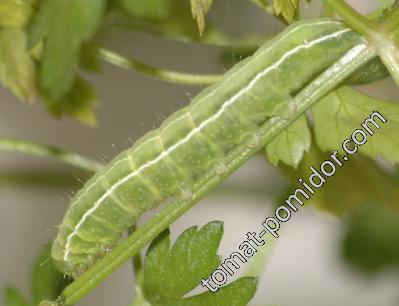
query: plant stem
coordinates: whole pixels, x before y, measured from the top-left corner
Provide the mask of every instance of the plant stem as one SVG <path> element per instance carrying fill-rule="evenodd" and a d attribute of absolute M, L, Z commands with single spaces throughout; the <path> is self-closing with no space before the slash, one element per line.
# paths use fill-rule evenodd
<path fill-rule="evenodd" d="M 55 302 L 50 304 L 62 306 L 74 304 L 96 287 L 97 285 L 125 262 L 139 253 L 141 249 L 168 227 L 178 218 L 193 206 L 254 155 L 275 137 L 283 131 L 310 107 L 326 94 L 337 86 L 351 74 L 370 60 L 375 56 L 373 49 L 363 44 L 355 47 L 349 51 L 336 63 L 321 74 L 311 83 L 294 97 L 287 106 L 287 110 L 283 115 L 275 116 L 262 125 L 254 137 L 255 141 L 241 145 L 230 152 L 224 160 L 225 170 L 223 174 L 211 170 L 195 184 L 190 198 L 180 197 L 164 208 L 114 249 L 66 288 Z M 41 305 L 49 305 L 44 303 Z"/>
<path fill-rule="evenodd" d="M 378 51 L 381 59 L 384 64 L 390 73 L 391 76 L 397 85 L 399 87 L 399 46 L 393 40 L 388 37 L 382 37 L 378 45 Z"/>
<path fill-rule="evenodd" d="M 217 75 L 213 74 L 207 75 L 199 75 L 180 72 L 177 71 L 165 70 L 145 64 L 133 59 L 129 59 L 108 49 L 100 47 L 97 47 L 96 50 L 99 57 L 104 60 L 112 64 L 128 70 L 135 70 L 139 72 L 158 79 L 169 82 L 178 84 L 191 85 L 209 85 L 214 83 L 221 79 L 222 75 Z"/>
<path fill-rule="evenodd" d="M 139 252 L 133 257 L 132 261 L 132 265 L 136 283 L 141 287 L 142 287 L 143 283 L 143 263 L 142 258 L 140 252 Z M 129 235 L 130 235 L 136 231 L 138 227 L 134 226 L 129 229 Z"/>
<path fill-rule="evenodd" d="M 67 152 L 61 149 L 54 147 L 23 140 L 14 139 L 6 138 L 0 138 L 0 151 L 16 152 L 28 154 L 43 157 L 47 157 L 54 158 L 60 161 L 73 166 L 92 172 L 96 172 L 102 169 L 104 165 L 100 163 L 87 158 L 82 156 L 75 153 Z"/>
<path fill-rule="evenodd" d="M 268 39 L 271 37 L 267 35 L 252 35 L 248 37 L 234 38 L 227 37 L 221 32 L 213 28 L 208 28 L 203 37 L 186 34 L 188 33 L 177 33 L 174 31 L 167 31 L 167 28 L 162 27 L 161 25 L 155 26 L 144 21 L 133 19 L 115 19 L 117 20 L 112 20 L 104 26 L 105 29 L 110 28 L 118 28 L 136 31 L 142 31 L 150 34 L 179 42 L 186 43 L 202 44 L 207 46 L 221 48 L 227 51 L 238 52 L 253 52 Z"/>
<path fill-rule="evenodd" d="M 371 38 L 369 37 L 374 37 L 376 30 L 376 25 L 370 20 L 360 14 L 356 11 L 343 0 L 325 0 L 329 8 L 337 12 L 344 20 L 348 25 L 358 32 L 366 37 Z"/>
<path fill-rule="evenodd" d="M 386 29 L 379 27 L 375 23 L 358 13 L 343 0 L 326 0 L 329 6 L 342 16 L 345 22 L 350 26 L 370 40 L 372 44 L 376 49 L 382 61 L 386 66 L 395 82 L 399 87 L 399 51 L 397 43 L 395 40 L 395 31 L 397 31 L 397 27 L 393 26 L 389 27 Z M 394 18 L 399 15 L 397 7 L 395 12 L 391 13 Z M 390 23 L 388 19 L 388 26 Z"/>

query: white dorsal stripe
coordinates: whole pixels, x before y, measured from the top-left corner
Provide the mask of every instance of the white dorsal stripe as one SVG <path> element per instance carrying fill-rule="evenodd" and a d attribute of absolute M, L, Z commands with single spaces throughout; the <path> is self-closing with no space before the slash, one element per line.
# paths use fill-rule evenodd
<path fill-rule="evenodd" d="M 310 48 L 322 42 L 339 36 L 352 30 L 349 29 L 346 29 L 334 32 L 298 46 L 288 51 L 276 62 L 273 65 L 269 66 L 259 73 L 242 89 L 233 96 L 223 103 L 220 109 L 216 113 L 205 120 L 178 142 L 164 151 L 155 158 L 138 167 L 135 171 L 117 181 L 116 183 L 107 189 L 105 193 L 96 201 L 91 209 L 87 210 L 75 227 L 73 231 L 68 235 L 65 247 L 64 260 L 67 262 L 70 251 L 70 246 L 72 239 L 88 217 L 101 205 L 102 202 L 120 186 L 135 176 L 140 174 L 144 170 L 154 165 L 181 146 L 183 144 L 189 141 L 196 133 L 221 116 L 226 108 L 233 104 L 238 99 L 254 86 L 259 80 L 270 72 L 276 69 L 288 58 L 297 53 L 301 50 Z"/>

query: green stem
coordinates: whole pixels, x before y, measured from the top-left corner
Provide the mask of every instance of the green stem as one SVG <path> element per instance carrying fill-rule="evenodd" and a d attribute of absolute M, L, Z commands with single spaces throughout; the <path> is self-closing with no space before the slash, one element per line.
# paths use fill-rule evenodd
<path fill-rule="evenodd" d="M 152 24 L 138 20 L 132 19 L 115 19 L 117 20 L 112 20 L 104 26 L 105 29 L 110 28 L 118 28 L 145 32 L 155 36 L 163 37 L 170 40 L 174 40 L 178 42 L 187 43 L 202 44 L 207 46 L 220 48 L 234 52 L 253 52 L 270 37 L 265 35 L 252 35 L 248 37 L 234 38 L 227 37 L 221 32 L 213 28 L 208 27 L 204 36 L 191 36 L 185 33 L 175 33 L 175 31 L 168 31 L 168 28 L 162 27 L 162 25 L 155 26 Z"/>
<path fill-rule="evenodd" d="M 399 49 L 394 37 L 397 26 L 385 28 L 379 26 L 370 20 L 358 13 L 343 0 L 326 0 L 329 6 L 342 16 L 346 23 L 370 40 L 372 44 L 376 49 L 382 61 L 389 71 L 393 79 L 399 87 Z M 397 12 L 392 13 L 396 17 Z"/>
<path fill-rule="evenodd" d="M 46 145 L 36 143 L 28 141 L 6 138 L 0 138 L 0 151 L 16 152 L 28 154 L 43 157 L 49 157 L 54 158 L 60 161 L 65 163 L 91 172 L 96 172 L 100 170 L 104 167 L 101 163 L 91 160 L 75 153 L 67 152 L 61 149 L 54 147 Z"/>
<path fill-rule="evenodd" d="M 133 258 L 132 262 L 133 270 L 135 276 L 135 280 L 138 286 L 139 285 L 141 288 L 143 284 L 143 263 L 142 258 L 140 252 L 138 252 Z M 136 231 L 138 227 L 134 226 L 132 227 L 131 227 L 129 231 L 129 235 L 130 235 Z"/>
<path fill-rule="evenodd" d="M 112 64 L 128 70 L 135 70 L 142 73 L 155 78 L 165 81 L 173 83 L 188 85 L 209 85 L 214 83 L 221 79 L 222 75 L 199 75 L 161 69 L 145 64 L 133 59 L 129 59 L 110 50 L 101 47 L 97 47 L 96 50 L 99 57 L 104 60 Z"/>
<path fill-rule="evenodd" d="M 376 30 L 376 25 L 371 21 L 357 12 L 343 0 L 325 0 L 327 4 L 330 8 L 338 13 L 344 20 L 348 25 L 358 32 L 366 37 L 374 37 Z"/>
<path fill-rule="evenodd" d="M 391 76 L 397 85 L 398 87 L 399 85 L 399 46 L 393 40 L 388 37 L 387 38 L 383 37 L 382 38 L 378 45 L 378 51 L 382 61 L 390 73 Z"/>
<path fill-rule="evenodd" d="M 261 126 L 251 143 L 241 145 L 228 154 L 224 161 L 226 171 L 222 174 L 213 170 L 203 176 L 194 187 L 190 198 L 180 197 L 164 208 L 103 258 L 77 279 L 62 292 L 56 302 L 52 303 L 45 302 L 40 305 L 71 305 L 77 302 L 97 286 L 102 281 L 129 259 L 139 253 L 141 249 L 168 227 L 178 218 L 186 212 L 236 170 L 274 138 L 284 130 L 310 107 L 326 94 L 337 86 L 351 74 L 370 60 L 375 56 L 374 50 L 363 45 L 359 45 L 351 50 L 335 64 L 325 71 L 303 90 L 290 102 L 284 115 L 274 117 Z"/>

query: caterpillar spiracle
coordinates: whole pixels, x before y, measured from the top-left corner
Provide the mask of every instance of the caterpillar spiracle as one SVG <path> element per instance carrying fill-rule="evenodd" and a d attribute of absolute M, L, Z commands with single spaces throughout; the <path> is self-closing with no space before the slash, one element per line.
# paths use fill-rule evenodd
<path fill-rule="evenodd" d="M 351 48 L 364 42 L 361 36 L 336 20 L 328 19 L 297 22 L 258 49 L 256 53 L 235 65 L 219 82 L 205 89 L 197 95 L 189 105 L 179 110 L 165 120 L 159 128 L 151 131 L 138 140 L 132 147 L 122 152 L 103 170 L 94 175 L 75 196 L 71 201 L 60 227 L 52 249 L 52 256 L 57 267 L 66 274 L 76 277 L 86 270 L 96 261 L 117 244 L 123 232 L 134 224 L 142 213 L 155 207 L 167 199 L 188 190 L 204 173 L 218 166 L 228 152 L 246 141 L 250 136 L 255 134 L 260 125 L 276 115 L 284 115 L 284 103 L 288 103 L 296 92 L 342 56 Z"/>

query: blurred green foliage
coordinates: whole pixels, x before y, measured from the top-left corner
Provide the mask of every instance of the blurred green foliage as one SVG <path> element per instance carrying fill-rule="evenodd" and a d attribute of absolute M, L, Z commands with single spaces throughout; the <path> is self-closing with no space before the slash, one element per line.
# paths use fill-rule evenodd
<path fill-rule="evenodd" d="M 7 28 L 0 28 L 0 82 L 10 89 L 22 100 L 32 102 L 37 94 L 35 64 L 31 55 L 27 50 L 27 41 L 26 34 L 22 29 L 13 27 Z"/>
<path fill-rule="evenodd" d="M 10 287 L 5 288 L 4 299 L 5 306 L 36 306 L 41 301 L 47 299 L 56 299 L 60 293 L 71 280 L 58 271 L 51 261 L 51 244 L 46 244 L 41 251 L 33 266 L 31 274 L 31 285 L 30 296 L 27 300 L 23 296 L 16 288 Z"/>
<path fill-rule="evenodd" d="M 346 218 L 346 224 L 342 247 L 342 252 L 344 257 L 351 265 L 368 273 L 374 273 L 383 271 L 392 268 L 399 272 L 399 246 L 398 242 L 399 232 L 399 213 L 394 212 L 376 204 L 365 204 L 350 212 Z"/>
<path fill-rule="evenodd" d="M 390 210 L 399 212 L 399 182 L 395 175 L 381 168 L 372 160 L 361 155 L 351 156 L 342 167 L 336 167 L 336 173 L 332 176 L 327 178 L 322 188 L 318 189 L 312 197 L 312 203 L 318 208 L 340 216 L 366 202 L 373 202 L 385 207 Z M 331 154 L 328 152 L 322 152 L 316 145 L 312 145 L 311 149 L 305 155 L 297 169 L 285 166 L 283 168 L 288 177 L 292 179 L 292 183 L 299 186 L 297 179 L 302 177 L 305 181 L 312 172 L 308 167 L 313 166 L 317 169 L 326 160 L 331 160 Z"/>

